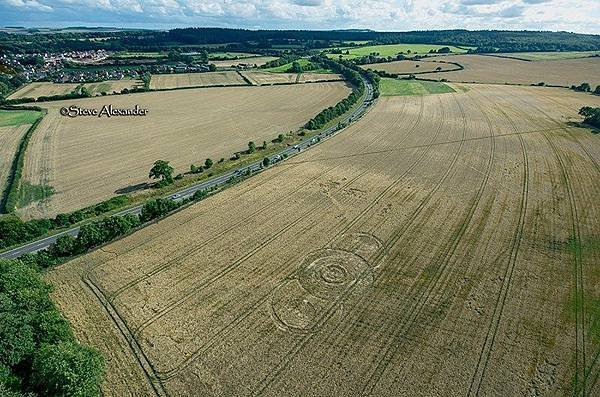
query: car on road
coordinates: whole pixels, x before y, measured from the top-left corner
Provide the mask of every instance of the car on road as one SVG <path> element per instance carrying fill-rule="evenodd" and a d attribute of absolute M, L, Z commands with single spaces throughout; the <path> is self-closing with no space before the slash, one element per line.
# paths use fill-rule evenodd
<path fill-rule="evenodd" d="M 179 193 L 173 195 L 169 198 L 172 200 L 175 200 L 181 197 L 181 194 L 177 194 Z"/>

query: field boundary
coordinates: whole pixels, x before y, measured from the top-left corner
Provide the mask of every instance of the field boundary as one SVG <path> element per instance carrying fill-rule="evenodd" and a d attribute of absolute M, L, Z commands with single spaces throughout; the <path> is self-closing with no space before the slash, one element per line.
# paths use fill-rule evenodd
<path fill-rule="evenodd" d="M 5 188 L 0 199 L 0 213 L 7 214 L 14 213 L 18 199 L 19 186 L 25 159 L 25 153 L 32 135 L 47 112 L 45 109 L 41 109 L 43 113 L 28 129 L 21 139 L 21 140 L 13 158 L 6 185 L 6 190 Z M 6 110 L 17 110 L 14 108 L 9 108 Z M 29 110 L 25 108 L 20 108 L 23 110 Z"/>

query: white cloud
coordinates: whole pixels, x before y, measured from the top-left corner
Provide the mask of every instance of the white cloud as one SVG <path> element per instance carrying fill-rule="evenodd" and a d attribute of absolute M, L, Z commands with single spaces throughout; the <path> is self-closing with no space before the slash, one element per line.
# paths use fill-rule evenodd
<path fill-rule="evenodd" d="M 410 30 L 460 28 L 475 29 L 527 29 L 566 30 L 582 32 L 599 33 L 600 1 L 596 0 L 388 0 L 175 0 L 0 0 L 0 23 L 12 24 L 15 17 L 20 21 L 46 21 L 50 24 L 73 24 L 73 19 L 89 23 L 100 22 L 107 24 L 119 22 L 119 26 L 127 26 L 128 15 L 137 23 L 149 25 L 210 26 L 291 29 L 314 29 L 369 28 L 379 30 Z M 3 21 L 2 15 L 9 12 L 11 16 Z"/>

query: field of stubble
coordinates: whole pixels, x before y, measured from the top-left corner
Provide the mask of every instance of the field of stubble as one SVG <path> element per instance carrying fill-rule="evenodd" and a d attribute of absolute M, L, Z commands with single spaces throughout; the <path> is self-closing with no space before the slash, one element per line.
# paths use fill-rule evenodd
<path fill-rule="evenodd" d="M 544 84 L 565 86 L 578 85 L 586 81 L 594 88 L 600 84 L 600 57 L 572 59 L 529 61 L 480 55 L 454 55 L 439 57 L 441 61 L 456 62 L 464 66 L 464 70 L 445 72 L 438 75 L 426 75 L 432 78 L 444 78 L 450 81 L 461 82 L 494 83 L 502 84 L 507 83 L 530 85 L 544 82 Z"/>
<path fill-rule="evenodd" d="M 305 396 L 358 395 L 544 395 L 599 394 L 600 355 L 598 333 L 600 286 L 600 201 L 600 136 L 567 123 L 582 104 L 600 104 L 600 98 L 549 88 L 471 85 L 469 91 L 426 96 L 382 97 L 367 115 L 338 136 L 251 179 L 108 246 L 59 267 L 47 274 L 47 280 L 56 286 L 53 297 L 80 339 L 99 348 L 108 357 L 104 395 L 301 395 Z"/>
<path fill-rule="evenodd" d="M 236 87 L 193 89 L 163 92 L 154 92 L 43 103 L 48 111 L 32 138 L 26 153 L 24 180 L 33 185 L 52 186 L 55 193 L 48 199 L 32 203 L 18 211 L 25 218 L 50 216 L 71 211 L 106 200 L 124 189 L 148 182 L 148 172 L 155 160 L 170 160 L 177 173 L 189 171 L 191 163 L 202 164 L 206 158 L 229 158 L 234 152 L 244 150 L 250 140 L 255 141 L 257 145 L 300 127 L 326 107 L 334 105 L 349 94 L 350 88 L 343 82 L 334 82 L 286 86 L 260 87 Z M 75 105 L 84 108 L 98 109 L 111 103 L 115 108 L 131 108 L 136 105 L 149 111 L 146 117 L 82 117 L 72 118 L 59 115 L 60 108 Z"/>

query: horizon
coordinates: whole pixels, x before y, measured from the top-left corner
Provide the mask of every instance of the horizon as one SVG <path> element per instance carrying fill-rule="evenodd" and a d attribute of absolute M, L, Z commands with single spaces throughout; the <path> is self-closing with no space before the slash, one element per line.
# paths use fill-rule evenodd
<path fill-rule="evenodd" d="M 247 0 L 233 3 L 225 0 L 211 0 L 198 4 L 190 0 L 106 0 L 99 2 L 84 0 L 0 0 L 0 25 L 34 28 L 96 27 L 111 28 L 162 30 L 191 27 L 208 27 L 259 30 L 332 30 L 365 29 L 394 32 L 422 30 L 496 30 L 569 32 L 584 34 L 600 34 L 600 26 L 596 22 L 600 17 L 600 4 L 593 0 L 451 0 L 436 2 L 431 0 L 416 2 L 409 0 L 366 1 L 346 0 Z"/>

